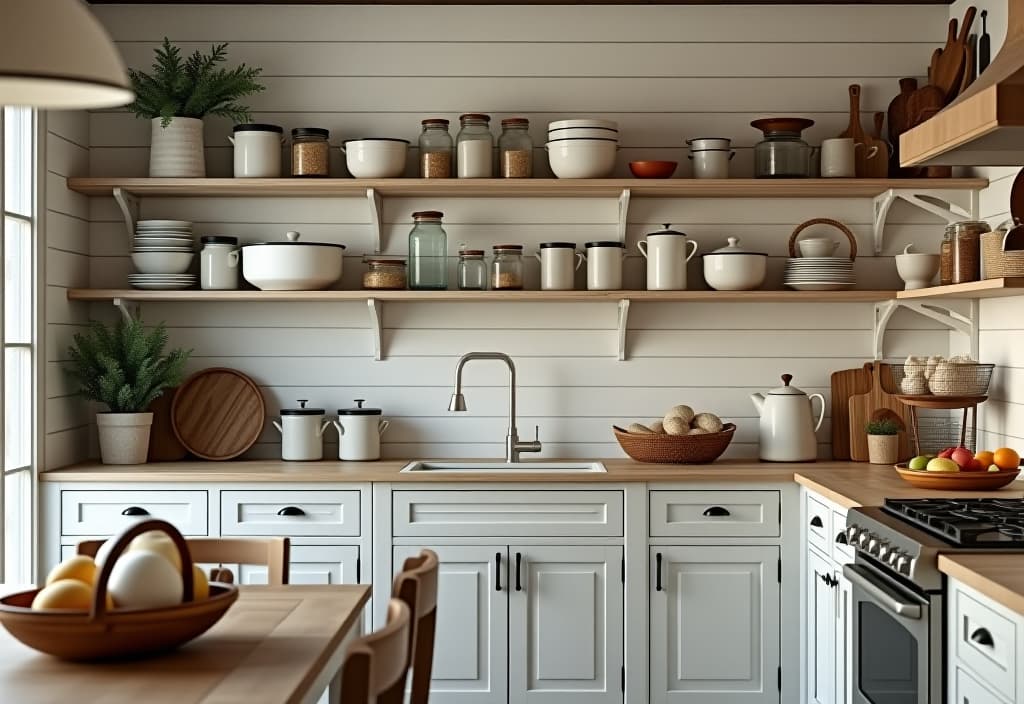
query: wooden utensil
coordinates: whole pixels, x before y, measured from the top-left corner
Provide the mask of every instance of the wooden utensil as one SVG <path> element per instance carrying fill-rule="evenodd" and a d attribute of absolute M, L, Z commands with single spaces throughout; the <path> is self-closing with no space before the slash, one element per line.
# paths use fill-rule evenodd
<path fill-rule="evenodd" d="M 884 140 L 883 133 L 883 129 L 886 113 L 882 111 L 876 111 L 873 116 L 874 132 L 873 136 L 881 140 Z"/>
<path fill-rule="evenodd" d="M 254 445 L 263 430 L 266 414 L 264 399 L 254 381 L 240 371 L 226 368 L 211 368 L 199 372 L 188 378 L 177 391 L 172 404 L 172 422 L 175 435 L 185 448 L 195 456 L 209 460 L 225 460 L 239 456 Z"/>
<path fill-rule="evenodd" d="M 865 135 L 860 118 L 860 104 L 861 86 L 857 84 L 849 85 L 850 107 L 849 124 L 845 130 L 837 136 L 840 138 L 853 138 L 855 142 L 862 142 Z"/>
<path fill-rule="evenodd" d="M 977 72 L 979 76 L 989 66 L 991 59 L 991 38 L 987 31 L 987 18 L 988 14 L 987 10 L 983 10 L 980 15 L 982 23 L 982 33 L 979 39 L 978 45 L 977 64 Z"/>
<path fill-rule="evenodd" d="M 866 176 L 872 178 L 884 178 L 888 176 L 889 162 L 891 151 L 891 145 L 883 138 L 883 129 L 886 112 L 878 111 L 873 114 L 874 133 L 866 136 L 865 146 L 861 148 L 865 161 L 865 168 Z M 872 147 L 876 147 L 878 151 L 872 156 L 868 156 Z"/>
<path fill-rule="evenodd" d="M 187 457 L 188 452 L 175 435 L 173 428 L 171 412 L 173 400 L 178 388 L 165 389 L 163 394 L 152 402 L 148 410 L 154 414 L 151 428 L 148 455 L 148 462 L 160 462 L 179 461 Z"/>
<path fill-rule="evenodd" d="M 888 365 L 875 362 L 869 362 L 864 365 L 865 372 L 870 376 L 870 390 L 866 393 L 854 395 L 849 399 L 850 433 L 850 455 L 852 460 L 866 462 L 869 458 L 867 438 L 864 427 L 876 411 L 888 409 L 901 419 L 906 427 L 908 420 L 908 410 L 895 395 L 886 391 L 883 385 L 883 376 L 890 379 L 891 372 Z M 912 456 L 910 439 L 907 433 L 901 433 L 899 444 L 899 459 L 907 459 Z"/>
<path fill-rule="evenodd" d="M 943 92 L 944 100 L 943 105 L 947 104 L 955 98 L 961 85 L 966 64 L 966 46 L 977 8 L 971 5 L 966 11 L 963 22 L 960 26 L 960 32 L 957 36 L 957 21 L 954 17 L 949 23 L 947 41 L 933 68 L 930 78 L 930 82 L 935 85 Z"/>
<path fill-rule="evenodd" d="M 849 406 L 849 401 L 852 396 L 869 392 L 871 385 L 870 375 L 862 368 L 834 371 L 831 376 L 831 421 L 832 453 L 834 460 L 850 460 L 850 438 L 851 432 Z"/>
<path fill-rule="evenodd" d="M 908 129 L 919 125 L 941 110 L 946 104 L 944 95 L 941 89 L 934 85 L 929 84 L 920 88 L 910 95 L 907 102 Z"/>
<path fill-rule="evenodd" d="M 962 95 L 975 79 L 976 51 L 976 46 L 975 35 L 971 35 L 971 39 L 965 48 L 965 67 L 961 82 L 956 92 L 957 96 Z"/>
<path fill-rule="evenodd" d="M 1015 222 L 1024 218 L 1024 168 L 1018 172 L 1011 187 L 1009 208 L 1011 215 Z"/>
<path fill-rule="evenodd" d="M 892 149 L 890 161 L 889 176 L 896 176 L 901 175 L 903 171 L 900 166 L 899 153 L 899 136 L 909 129 L 908 102 L 909 98 L 918 88 L 917 78 L 907 77 L 899 79 L 900 92 L 890 103 L 887 111 L 888 125 L 888 136 Z"/>
<path fill-rule="evenodd" d="M 843 138 L 853 138 L 855 143 L 865 145 L 856 150 L 855 167 L 855 173 L 857 177 L 884 178 L 888 173 L 888 152 L 885 143 L 869 135 L 864 131 L 860 117 L 860 103 L 861 89 L 860 85 L 854 84 L 849 86 L 850 106 L 850 119 L 848 127 L 838 137 Z M 873 147 L 878 148 L 871 158 L 867 157 Z"/>

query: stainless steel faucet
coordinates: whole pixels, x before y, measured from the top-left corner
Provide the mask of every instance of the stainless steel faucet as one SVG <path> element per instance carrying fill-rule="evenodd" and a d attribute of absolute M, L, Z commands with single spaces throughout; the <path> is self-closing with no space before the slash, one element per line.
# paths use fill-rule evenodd
<path fill-rule="evenodd" d="M 509 422 L 506 440 L 506 462 L 515 463 L 520 461 L 519 456 L 521 452 L 539 452 L 543 449 L 539 437 L 539 425 L 536 429 L 535 440 L 520 442 L 516 425 L 516 370 L 512 359 L 507 354 L 491 352 L 471 352 L 464 355 L 459 359 L 456 369 L 455 388 L 449 406 L 449 411 L 456 412 L 463 412 L 467 410 L 465 399 L 462 390 L 462 375 L 465 364 L 471 360 L 497 360 L 502 361 L 508 366 L 510 374 L 509 393 Z"/>

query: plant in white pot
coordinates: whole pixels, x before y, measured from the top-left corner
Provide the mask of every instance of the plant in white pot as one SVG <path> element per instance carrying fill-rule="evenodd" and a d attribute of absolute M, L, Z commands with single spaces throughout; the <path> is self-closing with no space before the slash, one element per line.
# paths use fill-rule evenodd
<path fill-rule="evenodd" d="M 74 344 L 69 348 L 70 360 L 69 374 L 79 385 L 79 395 L 106 405 L 109 411 L 97 413 L 96 418 L 99 434 L 101 460 L 106 464 L 140 464 L 146 462 L 153 414 L 148 411 L 150 404 L 168 388 L 178 385 L 182 380 L 185 362 L 192 350 L 175 349 L 164 355 L 167 338 L 165 326 L 161 324 L 147 331 L 140 321 L 119 320 L 112 328 L 94 320 L 87 332 L 74 334 Z"/>
<path fill-rule="evenodd" d="M 900 426 L 895 420 L 889 419 L 870 420 L 864 428 L 868 436 L 868 445 L 869 463 L 874 464 L 893 464 L 897 462 L 899 451 L 899 438 Z"/>
<path fill-rule="evenodd" d="M 129 68 L 129 75 L 136 98 L 128 108 L 138 116 L 151 120 L 150 177 L 205 177 L 205 162 L 203 150 L 203 117 L 210 115 L 226 117 L 236 122 L 247 122 L 251 120 L 248 108 L 236 101 L 242 98 L 262 91 L 266 88 L 256 80 L 262 69 L 247 67 L 244 63 L 231 69 L 218 66 L 227 59 L 226 43 L 212 46 L 209 55 L 197 50 L 184 60 L 180 50 L 165 37 L 163 45 L 155 50 L 155 59 L 151 74 Z"/>

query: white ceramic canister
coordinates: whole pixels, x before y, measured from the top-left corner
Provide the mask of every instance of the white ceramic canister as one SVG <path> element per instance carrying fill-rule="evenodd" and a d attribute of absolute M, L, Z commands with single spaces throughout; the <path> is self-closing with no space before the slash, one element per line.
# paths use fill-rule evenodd
<path fill-rule="evenodd" d="M 149 170 L 149 177 L 202 178 L 206 176 L 204 151 L 203 122 L 200 118 L 173 117 L 165 127 L 161 117 L 151 119 L 151 140 Z"/>
<path fill-rule="evenodd" d="M 281 176 L 283 140 L 283 128 L 277 125 L 249 123 L 233 126 L 233 135 L 228 138 L 233 145 L 233 173 L 235 178 L 277 178 Z"/>
<path fill-rule="evenodd" d="M 563 242 L 548 242 L 540 244 L 540 251 L 534 255 L 540 263 L 541 269 L 540 277 L 542 290 L 573 290 L 575 286 L 575 272 L 582 264 L 584 257 L 581 253 L 575 252 L 575 243 Z"/>
<path fill-rule="evenodd" d="M 222 236 L 202 236 L 200 240 L 203 248 L 200 253 L 200 282 L 202 290 L 233 290 L 238 288 L 239 270 L 239 260 L 238 239 L 234 237 Z"/>
<path fill-rule="evenodd" d="M 306 408 L 307 399 L 298 399 L 299 408 L 282 409 L 280 423 L 273 420 L 273 424 L 282 435 L 282 459 L 288 461 L 315 461 L 323 459 L 323 434 L 329 424 L 325 419 L 325 409 Z"/>
<path fill-rule="evenodd" d="M 624 251 L 625 246 L 622 242 L 610 241 L 597 241 L 586 243 L 587 279 L 587 290 L 620 290 L 622 286 L 622 274 Z"/>
<path fill-rule="evenodd" d="M 339 434 L 339 459 L 344 460 L 369 461 L 379 460 L 381 455 L 380 442 L 381 436 L 389 425 L 389 421 L 381 418 L 382 413 L 381 409 L 363 407 L 364 399 L 355 399 L 356 408 L 338 409 L 338 419 L 334 422 Z"/>
<path fill-rule="evenodd" d="M 729 163 L 736 154 L 732 150 L 714 150 L 692 150 L 688 157 L 693 163 L 693 177 L 700 179 L 729 179 Z"/>
<path fill-rule="evenodd" d="M 687 264 L 697 252 L 698 246 L 696 242 L 688 239 L 686 234 L 672 229 L 667 223 L 664 230 L 648 234 L 646 240 L 638 242 L 638 248 L 647 261 L 647 290 L 685 290 L 687 286 Z"/>

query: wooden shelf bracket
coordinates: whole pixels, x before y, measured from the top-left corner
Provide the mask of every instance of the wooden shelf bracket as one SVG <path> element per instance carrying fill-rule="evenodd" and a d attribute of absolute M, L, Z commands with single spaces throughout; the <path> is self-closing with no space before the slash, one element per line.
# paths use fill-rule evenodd
<path fill-rule="evenodd" d="M 618 303 L 617 330 L 617 357 L 619 361 L 626 361 L 626 350 L 627 332 L 628 316 L 630 305 L 630 299 L 620 299 Z"/>
<path fill-rule="evenodd" d="M 938 188 L 930 189 L 912 189 L 892 188 L 873 198 L 873 232 L 874 254 L 882 254 L 885 225 L 889 210 L 898 199 L 902 199 L 914 206 L 940 217 L 950 223 L 967 219 L 973 220 L 979 218 L 980 202 L 980 189 L 956 190 Z"/>
<path fill-rule="evenodd" d="M 904 300 L 891 300 L 875 304 L 874 313 L 873 348 L 875 360 L 883 360 L 884 336 L 890 320 L 897 310 L 901 308 L 912 311 L 944 325 L 954 331 L 959 332 L 967 337 L 970 343 L 970 353 L 973 359 L 979 359 L 980 348 L 979 343 L 979 317 L 980 303 L 977 299 L 969 301 L 970 309 L 966 315 L 939 304 Z"/>
<path fill-rule="evenodd" d="M 136 224 L 140 215 L 140 202 L 138 196 L 119 187 L 115 187 L 111 193 L 120 210 L 124 219 L 128 237 L 129 250 L 131 249 L 133 240 L 135 233 Z"/>
<path fill-rule="evenodd" d="M 380 254 L 382 250 L 382 197 L 380 192 L 373 188 L 366 188 L 366 197 L 368 202 L 373 233 L 374 254 Z"/>
<path fill-rule="evenodd" d="M 626 230 L 628 218 L 628 214 L 631 196 L 631 191 L 628 187 L 621 191 L 618 200 L 618 210 L 617 239 L 622 243 L 626 244 Z"/>
<path fill-rule="evenodd" d="M 382 335 L 381 331 L 382 323 L 382 302 L 370 297 L 367 301 L 369 320 L 369 325 L 373 346 L 375 361 L 382 361 L 383 357 L 382 352 Z"/>

